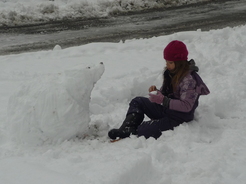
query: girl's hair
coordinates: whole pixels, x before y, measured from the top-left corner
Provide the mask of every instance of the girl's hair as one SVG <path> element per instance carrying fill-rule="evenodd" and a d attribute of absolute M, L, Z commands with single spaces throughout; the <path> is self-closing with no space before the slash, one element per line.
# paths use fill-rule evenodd
<path fill-rule="evenodd" d="M 173 76 L 172 81 L 171 83 L 173 87 L 173 91 L 176 91 L 177 87 L 182 79 L 189 73 L 189 65 L 188 61 L 175 61 L 175 67 L 174 71 L 170 72 L 175 75 Z"/>

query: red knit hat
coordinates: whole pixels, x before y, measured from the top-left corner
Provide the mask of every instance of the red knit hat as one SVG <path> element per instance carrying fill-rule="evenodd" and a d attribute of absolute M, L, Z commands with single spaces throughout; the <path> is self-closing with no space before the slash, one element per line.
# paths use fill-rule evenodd
<path fill-rule="evenodd" d="M 164 59 L 170 61 L 187 61 L 188 57 L 188 51 L 186 45 L 182 42 L 177 40 L 173 40 L 175 41 L 170 42 L 166 47 L 163 52 Z"/>

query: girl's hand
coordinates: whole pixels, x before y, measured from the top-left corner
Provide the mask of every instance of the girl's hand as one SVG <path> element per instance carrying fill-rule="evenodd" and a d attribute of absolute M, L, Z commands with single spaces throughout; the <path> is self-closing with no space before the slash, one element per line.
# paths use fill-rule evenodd
<path fill-rule="evenodd" d="M 150 85 L 149 92 L 156 91 L 157 89 L 155 85 L 152 85 L 151 87 Z"/>
<path fill-rule="evenodd" d="M 156 91 L 156 94 L 153 94 L 153 92 L 151 93 L 150 91 L 149 96 L 149 100 L 153 103 L 162 104 L 163 102 L 164 96 L 160 91 Z"/>

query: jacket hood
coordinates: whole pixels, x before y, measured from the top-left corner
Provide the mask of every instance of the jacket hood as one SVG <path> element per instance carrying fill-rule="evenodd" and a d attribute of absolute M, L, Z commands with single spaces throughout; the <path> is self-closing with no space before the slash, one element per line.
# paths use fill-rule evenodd
<path fill-rule="evenodd" d="M 199 95 L 208 95 L 210 92 L 208 88 L 201 78 L 197 73 L 199 70 L 199 69 L 196 65 L 195 61 L 192 59 L 189 61 L 188 61 L 190 65 L 190 73 L 196 81 L 197 82 L 196 91 Z"/>
<path fill-rule="evenodd" d="M 189 69 L 190 67 L 190 71 L 194 71 L 198 72 L 199 70 L 198 66 L 196 66 L 196 64 L 194 60 L 192 59 L 189 61 L 188 62 L 190 65 Z"/>

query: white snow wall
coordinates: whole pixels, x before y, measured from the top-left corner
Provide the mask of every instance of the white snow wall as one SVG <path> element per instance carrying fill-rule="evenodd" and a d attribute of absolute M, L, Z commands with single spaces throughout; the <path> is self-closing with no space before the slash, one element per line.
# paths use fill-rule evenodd
<path fill-rule="evenodd" d="M 90 119 L 89 107 L 91 92 L 95 84 L 100 78 L 104 72 L 104 67 L 103 62 L 93 67 L 84 67 L 67 70 L 61 73 L 38 76 L 31 81 L 22 85 L 21 88 L 12 95 L 9 100 L 8 111 L 8 118 L 7 127 L 9 135 L 12 140 L 24 143 L 39 145 L 45 142 L 52 142 L 63 141 L 79 135 L 83 136 L 87 133 Z"/>

